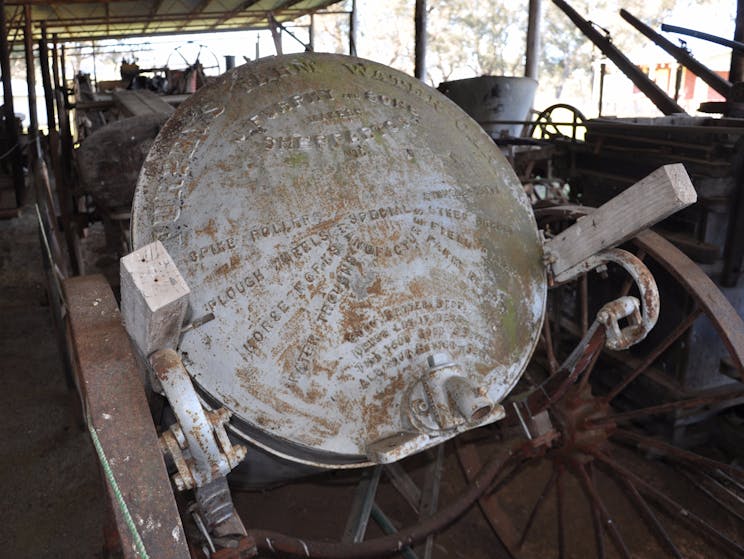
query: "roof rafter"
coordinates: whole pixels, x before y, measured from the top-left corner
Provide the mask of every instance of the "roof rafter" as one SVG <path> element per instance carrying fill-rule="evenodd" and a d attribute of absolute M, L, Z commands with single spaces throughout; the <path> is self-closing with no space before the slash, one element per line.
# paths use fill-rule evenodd
<path fill-rule="evenodd" d="M 235 8 L 227 12 L 221 17 L 213 24 L 212 29 L 213 29 L 233 18 L 243 11 L 248 9 L 252 6 L 256 4 L 259 0 L 247 0 L 242 2 Z"/>
<path fill-rule="evenodd" d="M 154 33 L 203 32 L 252 28 L 266 29 L 268 25 L 267 15 L 272 13 L 277 20 L 285 23 L 291 20 L 327 7 L 342 0 L 274 0 L 269 2 L 258 0 L 192 0 L 169 3 L 162 0 L 4 0 L 6 13 L 11 21 L 13 12 L 24 6 L 31 7 L 34 40 L 40 37 L 40 24 L 43 20 L 51 32 L 57 32 L 61 41 L 80 40 L 93 37 L 100 39 L 111 37 L 142 36 Z M 266 8 L 274 5 L 274 10 Z"/>
<path fill-rule="evenodd" d="M 143 33 L 147 32 L 150 25 L 155 18 L 159 11 L 161 6 L 162 6 L 163 0 L 155 0 L 152 5 L 148 15 L 150 21 L 145 24 L 143 28 Z"/>
<path fill-rule="evenodd" d="M 206 7 L 210 4 L 211 0 L 200 0 L 197 4 L 186 17 L 183 27 L 185 27 L 196 17 L 203 14 Z"/>

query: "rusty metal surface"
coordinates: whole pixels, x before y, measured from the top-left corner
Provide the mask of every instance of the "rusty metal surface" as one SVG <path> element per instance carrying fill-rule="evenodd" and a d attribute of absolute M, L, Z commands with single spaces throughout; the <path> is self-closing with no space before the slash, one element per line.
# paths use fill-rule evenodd
<path fill-rule="evenodd" d="M 241 445 L 233 446 L 225 433 L 224 425 L 229 419 L 229 412 L 223 408 L 213 411 L 204 410 L 176 351 L 169 349 L 155 351 L 150 357 L 149 361 L 177 420 L 161 438 L 169 453 L 174 459 L 179 471 L 173 478 L 176 487 L 180 490 L 203 486 L 226 475 L 245 457 L 246 449 Z"/>
<path fill-rule="evenodd" d="M 69 278 L 64 283 L 64 292 L 68 303 L 71 340 L 75 355 L 77 377 L 82 400 L 130 514 L 150 557 L 181 559 L 189 557 L 184 533 L 174 499 L 143 388 L 140 371 L 123 326 L 113 293 L 102 275 Z M 120 505 L 107 484 L 125 557 L 139 557 L 133 549 L 133 538 L 125 523 Z"/>
<path fill-rule="evenodd" d="M 654 278 L 640 259 L 628 252 L 620 249 L 611 249 L 593 257 L 605 262 L 614 262 L 622 266 L 632 279 L 639 290 L 640 301 L 634 297 L 623 296 L 601 308 L 596 318 L 607 327 L 607 348 L 615 350 L 624 350 L 642 341 L 655 325 L 658 319 L 660 307 L 659 292 Z M 627 319 L 628 323 L 625 327 L 619 328 L 619 319 Z"/>
<path fill-rule="evenodd" d="M 76 152 L 77 165 L 84 190 L 93 196 L 97 204 L 101 204 L 107 208 L 123 207 L 127 208 L 131 205 L 140 169 L 151 145 L 169 115 L 156 113 L 121 119 L 102 127 L 86 138 Z"/>
<path fill-rule="evenodd" d="M 329 464 L 364 459 L 368 444 L 403 431 L 402 395 L 427 372 L 426 356 L 445 350 L 475 386 L 482 388 L 491 402 L 499 402 L 517 381 L 536 344 L 545 302 L 545 276 L 535 221 L 519 183 L 503 157 L 479 126 L 443 96 L 408 76 L 375 63 L 333 55 L 306 54 L 267 59 L 234 70 L 184 103 L 162 130 L 145 163 L 133 206 L 133 241 L 135 249 L 158 238 L 166 246 L 192 290 L 192 318 L 213 311 L 215 319 L 185 334 L 179 350 L 191 375 L 209 396 L 228 407 L 262 444 L 296 457 L 305 452 Z"/>

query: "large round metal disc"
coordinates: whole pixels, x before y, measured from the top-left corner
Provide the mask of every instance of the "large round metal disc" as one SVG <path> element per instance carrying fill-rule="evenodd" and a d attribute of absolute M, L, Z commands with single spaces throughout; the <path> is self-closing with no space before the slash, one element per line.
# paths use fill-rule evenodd
<path fill-rule="evenodd" d="M 536 343 L 544 308 L 546 284 L 537 227 L 517 178 L 489 137 L 460 109 L 436 91 L 399 72 L 376 63 L 336 55 L 306 54 L 265 59 L 239 67 L 196 93 L 167 122 L 150 151 L 140 177 L 133 210 L 133 241 L 136 249 L 159 238 L 164 243 L 190 287 L 192 319 L 213 312 L 215 319 L 185 334 L 180 347 L 186 367 L 199 387 L 210 397 L 231 410 L 255 438 L 296 458 L 311 455 L 331 464 L 363 458 L 368 444 L 403 431 L 401 401 L 406 391 L 426 372 L 426 356 L 446 351 L 475 386 L 482 387 L 496 403 L 515 385 Z"/>

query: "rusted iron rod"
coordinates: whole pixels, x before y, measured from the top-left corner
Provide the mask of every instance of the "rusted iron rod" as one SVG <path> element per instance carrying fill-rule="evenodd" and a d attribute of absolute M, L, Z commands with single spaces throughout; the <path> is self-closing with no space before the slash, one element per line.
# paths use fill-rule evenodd
<path fill-rule="evenodd" d="M 558 529 L 558 559 L 565 559 L 566 555 L 566 546 L 565 527 L 564 508 L 563 504 L 564 500 L 564 487 L 563 476 L 566 468 L 560 463 L 556 465 L 557 472 L 556 487 L 557 531 Z"/>
<path fill-rule="evenodd" d="M 677 559 L 685 559 L 646 501 L 632 482 L 613 471 L 612 475 L 616 477 L 627 490 L 627 494 L 635 505 L 659 541 L 667 550 L 672 555 Z"/>
<path fill-rule="evenodd" d="M 618 429 L 612 433 L 611 438 L 633 443 L 642 448 L 655 450 L 668 457 L 678 461 L 689 464 L 693 464 L 699 467 L 706 467 L 711 469 L 724 471 L 731 475 L 740 479 L 744 479 L 744 470 L 738 467 L 719 462 L 679 448 L 664 442 L 623 429 Z"/>
<path fill-rule="evenodd" d="M 578 473 L 578 477 L 589 500 L 593 510 L 598 511 L 601 523 L 615 545 L 618 552 L 625 559 L 631 559 L 631 555 L 623 539 L 611 517 L 598 492 L 594 480 L 592 461 L 585 465 L 577 461 L 574 468 Z"/>
<path fill-rule="evenodd" d="M 737 557 L 744 557 L 744 549 L 705 521 L 669 497 L 652 485 L 598 450 L 590 451 L 602 464 L 607 470 L 616 472 L 617 474 L 630 481 L 643 493 L 672 515 L 689 524 L 698 530 L 713 543 Z"/>
<path fill-rule="evenodd" d="M 486 491 L 496 477 L 500 474 L 508 460 L 517 450 L 505 445 L 496 451 L 466 490 L 452 503 L 427 519 L 411 527 L 404 529 L 397 533 L 358 543 L 335 543 L 307 540 L 267 530 L 253 529 L 247 531 L 247 536 L 255 539 L 258 550 L 263 553 L 288 555 L 296 557 L 322 559 L 358 559 L 388 556 L 398 553 L 406 546 L 412 546 L 423 541 L 428 535 L 442 530 L 453 523 L 473 505 Z"/>
<path fill-rule="evenodd" d="M 675 58 L 678 62 L 686 67 L 699 77 L 713 89 L 728 99 L 732 86 L 730 82 L 724 79 L 692 56 L 687 50 L 676 45 L 667 39 L 624 9 L 620 9 L 620 15 L 624 19 L 640 32 L 651 40 L 658 46 Z"/>
<path fill-rule="evenodd" d="M 639 366 L 634 370 L 617 386 L 612 391 L 606 398 L 607 401 L 612 401 L 619 394 L 633 381 L 641 374 L 666 350 L 689 329 L 692 324 L 702 313 L 702 309 L 698 307 L 682 322 L 651 352 L 647 356 Z"/>
<path fill-rule="evenodd" d="M 524 469 L 520 460 L 512 468 L 499 482 L 478 500 L 479 507 L 497 537 L 500 545 L 504 547 L 504 553 L 511 555 L 516 548 L 518 540 L 518 535 L 511 518 L 501 506 L 495 493 Z M 462 444 L 457 439 L 455 443 L 457 456 L 468 482 L 472 482 L 482 467 L 476 446 L 472 443 Z"/>
<path fill-rule="evenodd" d="M 730 515 L 735 518 L 740 522 L 744 522 L 744 515 L 738 510 L 734 508 L 727 502 L 722 499 L 702 481 L 696 478 L 692 471 L 688 471 L 688 468 L 683 466 L 673 468 L 684 477 L 711 500 L 726 511 Z M 708 477 L 707 473 L 703 472 Z"/>
<path fill-rule="evenodd" d="M 547 496 L 552 489 L 556 482 L 558 473 L 557 469 L 554 468 L 549 479 L 544 486 L 543 489 L 535 502 L 531 510 L 522 532 L 521 536 L 518 543 L 518 547 L 521 549 L 525 542 L 528 534 L 538 513 L 541 509 L 544 502 Z"/>
<path fill-rule="evenodd" d="M 617 66 L 657 107 L 665 115 L 680 113 L 686 114 L 686 111 L 671 98 L 616 47 L 608 37 L 604 36 L 568 4 L 563 0 L 552 0 L 590 40 L 609 58 L 614 62 Z"/>
<path fill-rule="evenodd" d="M 713 395 L 681 400 L 638 409 L 597 418 L 594 418 L 587 421 L 587 426 L 595 426 L 607 423 L 617 423 L 639 418 L 681 410 L 695 408 L 725 400 L 732 400 L 738 398 L 744 397 L 744 390 L 739 389 L 717 393 Z"/>

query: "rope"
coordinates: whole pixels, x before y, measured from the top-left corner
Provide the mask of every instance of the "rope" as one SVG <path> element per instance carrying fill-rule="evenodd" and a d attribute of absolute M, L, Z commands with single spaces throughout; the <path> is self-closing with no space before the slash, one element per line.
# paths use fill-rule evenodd
<path fill-rule="evenodd" d="M 93 443 L 106 478 L 113 492 L 115 500 L 119 507 L 125 522 L 133 538 L 135 550 L 142 559 L 150 559 L 146 549 L 122 495 L 115 477 L 94 427 L 89 414 L 87 420 L 88 427 Z"/>

